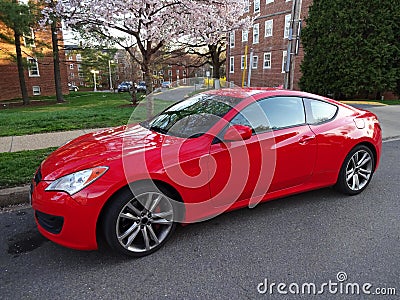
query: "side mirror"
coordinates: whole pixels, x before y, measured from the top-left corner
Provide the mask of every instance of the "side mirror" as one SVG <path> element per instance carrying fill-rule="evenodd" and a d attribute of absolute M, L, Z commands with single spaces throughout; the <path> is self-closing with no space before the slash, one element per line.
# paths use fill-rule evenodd
<path fill-rule="evenodd" d="M 252 137 L 252 130 L 250 127 L 242 125 L 231 125 L 227 130 L 224 135 L 224 141 L 237 141 L 246 140 Z"/>

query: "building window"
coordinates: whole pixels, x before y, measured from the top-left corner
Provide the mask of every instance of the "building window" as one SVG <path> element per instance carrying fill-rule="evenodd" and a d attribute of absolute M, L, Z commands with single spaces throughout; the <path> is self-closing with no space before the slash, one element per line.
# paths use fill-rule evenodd
<path fill-rule="evenodd" d="M 230 48 L 234 48 L 235 46 L 235 31 L 232 31 L 230 34 Z"/>
<path fill-rule="evenodd" d="M 265 21 L 265 37 L 269 37 L 273 36 L 273 20 L 269 20 Z"/>
<path fill-rule="evenodd" d="M 266 4 L 273 3 L 275 1 L 273 0 L 266 0 Z M 288 0 L 286 0 L 286 1 L 287 1 Z"/>
<path fill-rule="evenodd" d="M 176 71 L 177 77 L 178 75 L 179 77 L 180 71 L 178 68 Z"/>
<path fill-rule="evenodd" d="M 80 70 L 80 72 L 83 71 L 82 69 L 82 65 L 78 64 L 77 67 L 79 72 Z"/>
<path fill-rule="evenodd" d="M 247 57 L 244 55 L 242 55 L 241 58 L 241 67 L 242 71 L 243 69 L 247 69 Z"/>
<path fill-rule="evenodd" d="M 282 73 L 283 73 L 287 72 L 285 71 L 286 69 L 287 55 L 287 51 L 285 51 L 287 50 L 283 51 L 282 62 Z"/>
<path fill-rule="evenodd" d="M 267 52 L 269 53 L 264 53 L 263 69 L 271 69 L 271 52 Z"/>
<path fill-rule="evenodd" d="M 74 78 L 75 76 L 75 74 L 71 72 L 70 74 L 70 78 Z"/>
<path fill-rule="evenodd" d="M 259 24 L 254 24 L 253 29 L 253 44 L 258 44 L 259 42 Z"/>
<path fill-rule="evenodd" d="M 35 77 L 40 76 L 39 71 L 38 63 L 36 59 L 32 58 L 28 58 L 28 71 L 29 77 Z"/>
<path fill-rule="evenodd" d="M 284 34 L 284 38 L 288 38 L 289 36 L 289 32 L 291 20 L 291 14 L 289 14 L 285 16 L 285 21 Z"/>
<path fill-rule="evenodd" d="M 78 77 L 80 78 L 84 78 L 84 74 L 80 72 L 79 74 L 78 72 Z"/>
<path fill-rule="evenodd" d="M 234 73 L 234 57 L 230 57 L 230 62 L 229 69 L 230 73 Z"/>
<path fill-rule="evenodd" d="M 248 40 L 248 30 L 242 30 L 242 42 L 247 42 Z"/>
<path fill-rule="evenodd" d="M 258 67 L 258 56 L 253 56 L 252 67 L 252 69 L 257 69 Z"/>
<path fill-rule="evenodd" d="M 81 54 L 76 54 L 76 61 L 82 61 L 82 57 Z"/>
<path fill-rule="evenodd" d="M 33 91 L 33 95 L 37 96 L 40 95 L 41 95 L 41 91 L 40 86 L 34 86 L 32 87 Z"/>
<path fill-rule="evenodd" d="M 71 54 L 68 58 L 69 61 L 72 61 L 73 60 L 73 56 Z"/>
<path fill-rule="evenodd" d="M 260 0 L 254 0 L 254 13 L 256 13 L 260 12 Z"/>
<path fill-rule="evenodd" d="M 70 64 L 70 69 L 73 70 L 74 68 L 74 64 Z"/>
<path fill-rule="evenodd" d="M 24 46 L 27 47 L 35 47 L 35 36 L 33 28 L 30 28 L 30 33 L 29 35 L 25 35 L 23 36 Z"/>
<path fill-rule="evenodd" d="M 172 76 L 172 70 L 168 70 L 168 76 Z"/>
<path fill-rule="evenodd" d="M 245 12 L 249 12 L 250 8 L 250 4 L 249 0 L 245 0 L 245 6 L 244 10 Z"/>

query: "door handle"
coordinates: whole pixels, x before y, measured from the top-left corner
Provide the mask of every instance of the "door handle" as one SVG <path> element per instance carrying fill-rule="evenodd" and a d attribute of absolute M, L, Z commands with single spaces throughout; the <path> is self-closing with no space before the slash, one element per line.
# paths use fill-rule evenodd
<path fill-rule="evenodd" d="M 301 145 L 305 145 L 309 142 L 315 139 L 315 136 L 311 136 L 305 135 L 306 136 L 302 136 L 299 141 L 300 146 Z"/>

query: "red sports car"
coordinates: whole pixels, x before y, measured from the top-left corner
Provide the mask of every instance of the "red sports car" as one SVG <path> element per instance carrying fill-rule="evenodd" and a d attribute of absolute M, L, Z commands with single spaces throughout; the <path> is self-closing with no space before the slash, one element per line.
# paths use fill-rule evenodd
<path fill-rule="evenodd" d="M 81 136 L 58 149 L 43 162 L 34 176 L 31 187 L 31 199 L 39 231 L 53 242 L 76 249 L 98 249 L 98 238 L 103 238 L 115 251 L 132 256 L 147 255 L 159 249 L 172 234 L 177 223 L 189 223 L 208 219 L 223 212 L 298 193 L 324 187 L 334 186 L 343 193 L 353 195 L 360 193 L 367 187 L 379 163 L 381 152 L 381 129 L 376 115 L 317 95 L 294 91 L 258 88 L 260 89 L 226 89 L 205 92 L 174 104 L 149 121 L 105 130 Z"/>

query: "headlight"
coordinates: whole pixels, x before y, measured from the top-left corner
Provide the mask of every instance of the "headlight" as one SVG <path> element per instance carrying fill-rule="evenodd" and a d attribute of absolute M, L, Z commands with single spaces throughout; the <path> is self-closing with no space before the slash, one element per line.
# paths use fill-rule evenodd
<path fill-rule="evenodd" d="M 97 167 L 76 172 L 62 177 L 52 182 L 46 189 L 46 191 L 63 191 L 69 194 L 69 195 L 73 195 L 92 183 L 103 175 L 108 169 L 108 167 L 102 166 L 101 167 Z"/>

